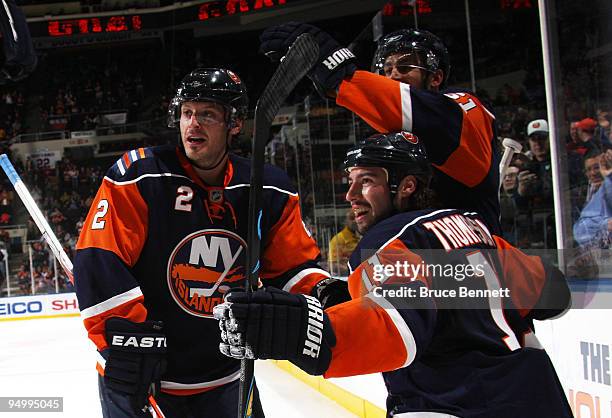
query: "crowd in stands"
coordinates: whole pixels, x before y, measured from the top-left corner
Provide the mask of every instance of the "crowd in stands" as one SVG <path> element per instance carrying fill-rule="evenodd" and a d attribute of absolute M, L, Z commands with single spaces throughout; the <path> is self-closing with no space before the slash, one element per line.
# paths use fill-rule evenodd
<path fill-rule="evenodd" d="M 0 143 L 5 141 L 22 132 L 22 117 L 24 113 L 24 97 L 22 92 L 16 89 L 6 89 L 0 96 Z"/>
<path fill-rule="evenodd" d="M 147 62 L 147 52 L 142 52 L 134 54 L 116 54 L 111 57 L 103 55 L 97 57 L 92 53 L 73 56 L 67 61 L 65 56 L 57 54 L 49 54 L 41 59 L 39 67 L 53 69 L 47 82 L 48 86 L 40 99 L 42 129 L 51 130 L 88 130 L 113 122 L 104 119 L 104 115 L 110 113 L 126 113 L 126 122 L 137 121 L 141 115 L 139 111 L 144 95 L 144 81 L 143 76 L 144 66 L 129 65 L 128 58 L 140 60 L 143 64 Z"/>
<path fill-rule="evenodd" d="M 76 243 L 94 195 L 102 179 L 105 168 L 96 165 L 88 166 L 76 163 L 65 157 L 53 167 L 35 167 L 28 158 L 23 167 L 18 167 L 24 181 L 28 186 L 34 200 L 45 215 L 68 256 L 72 259 L 75 254 Z M 55 273 L 52 254 L 42 239 L 40 232 L 32 219 L 27 219 L 27 237 L 32 254 L 32 267 L 34 278 L 35 293 L 55 292 Z M 29 257 L 27 253 L 17 274 L 20 291 L 26 294 L 32 292 L 32 280 Z M 57 265 L 58 291 L 71 290 L 71 285 L 61 268 Z"/>
<path fill-rule="evenodd" d="M 612 249 L 612 133 L 610 129 L 610 118 L 605 110 L 601 109 L 597 111 L 597 119 L 588 117 L 569 123 L 565 154 L 567 164 L 569 189 L 565 194 L 570 207 L 574 245 L 580 258 L 584 255 L 591 257 L 593 250 Z M 549 127 L 546 120 L 538 119 L 527 124 L 526 129 L 527 138 L 525 152 L 515 155 L 502 181 L 500 199 L 504 237 L 522 248 L 556 248 L 554 217 L 552 170 L 549 140 Z M 608 263 L 609 260 L 596 259 L 589 262 L 592 267 Z"/>

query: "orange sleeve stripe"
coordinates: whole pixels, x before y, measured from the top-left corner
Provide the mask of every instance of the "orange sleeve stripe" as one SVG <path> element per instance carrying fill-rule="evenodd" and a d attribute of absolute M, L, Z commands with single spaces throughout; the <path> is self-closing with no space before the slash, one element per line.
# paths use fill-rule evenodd
<path fill-rule="evenodd" d="M 546 273 L 544 267 L 540 258 L 536 256 L 530 256 L 525 254 L 498 236 L 493 236 L 498 249 L 499 258 L 501 262 L 503 271 L 502 276 L 505 280 L 505 284 L 510 290 L 511 299 L 518 310 L 521 316 L 525 317 L 533 308 L 539 300 L 546 281 Z"/>
<path fill-rule="evenodd" d="M 262 266 L 261 277 L 265 279 L 277 277 L 294 268 L 306 262 L 317 259 L 319 255 L 319 250 L 314 240 L 309 235 L 306 230 L 302 221 L 299 205 L 299 197 L 290 195 L 281 216 L 277 223 L 272 227 L 268 233 L 268 241 L 262 255 Z"/>
<path fill-rule="evenodd" d="M 88 318 L 83 321 L 89 337 L 97 347 L 99 351 L 107 348 L 107 343 L 105 337 L 105 322 L 109 317 L 116 316 L 125 318 L 135 322 L 142 322 L 146 320 L 147 315 L 147 311 L 143 304 L 144 300 L 143 296 L 115 307 L 98 315 Z"/>
<path fill-rule="evenodd" d="M 492 122 L 492 117 L 485 110 L 475 97 L 466 95 L 457 100 L 472 100 L 477 102 L 478 106 L 465 112 L 462 124 L 461 135 L 459 146 L 442 165 L 434 165 L 439 170 L 469 187 L 474 187 L 479 184 L 485 179 L 489 172 L 492 161 L 492 149 L 491 138 L 493 137 Z"/>
<path fill-rule="evenodd" d="M 77 249 L 81 249 L 93 247 L 110 251 L 117 255 L 126 265 L 133 266 L 136 262 L 145 242 L 147 236 L 148 210 L 147 206 L 140 194 L 136 183 L 121 185 L 113 184 L 109 179 L 105 178 L 98 192 L 89 212 L 77 244 Z"/>
<path fill-rule="evenodd" d="M 145 158 L 145 155 L 144 148 L 140 147 L 142 148 L 138 148 L 138 153 L 140 157 L 141 158 Z"/>
<path fill-rule="evenodd" d="M 131 163 L 129 156 L 129 153 L 124 153 L 122 157 L 121 157 L 124 163 L 126 171 L 129 167 L 130 167 Z"/>
<path fill-rule="evenodd" d="M 399 82 L 365 71 L 356 71 L 350 79 L 346 79 L 341 83 L 336 101 L 338 105 L 345 107 L 357 114 L 376 130 L 380 132 L 390 132 L 402 130 L 402 103 Z"/>
<path fill-rule="evenodd" d="M 104 369 L 102 365 L 98 362 L 96 364 L 96 369 L 100 376 L 104 376 Z"/>
<path fill-rule="evenodd" d="M 324 378 L 341 377 L 394 370 L 403 366 L 406 362 L 407 354 L 404 342 L 399 332 L 387 312 L 368 298 L 360 298 L 334 306 L 326 310 L 335 333 L 337 341 L 335 346 L 332 350 L 332 360 Z"/>

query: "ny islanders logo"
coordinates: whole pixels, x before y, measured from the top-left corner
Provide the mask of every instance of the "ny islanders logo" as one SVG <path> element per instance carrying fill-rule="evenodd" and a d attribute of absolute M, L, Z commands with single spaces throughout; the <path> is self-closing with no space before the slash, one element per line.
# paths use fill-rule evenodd
<path fill-rule="evenodd" d="M 247 243 L 238 235 L 230 231 L 219 229 L 208 229 L 193 233 L 184 238 L 174 249 L 168 262 L 167 279 L 169 290 L 176 303 L 185 311 L 195 316 L 206 317 L 212 317 L 213 307 L 223 302 L 223 296 L 230 288 L 244 286 Z"/>
<path fill-rule="evenodd" d="M 411 143 L 416 145 L 419 141 L 417 136 L 409 132 L 403 131 L 400 132 L 400 133 L 403 138 L 407 141 Z"/>

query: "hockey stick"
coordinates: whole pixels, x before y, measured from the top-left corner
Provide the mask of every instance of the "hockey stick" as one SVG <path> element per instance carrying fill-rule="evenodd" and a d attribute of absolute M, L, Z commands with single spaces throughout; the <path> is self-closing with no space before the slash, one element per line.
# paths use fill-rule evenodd
<path fill-rule="evenodd" d="M 0 165 L 13 185 L 18 195 L 32 218 L 36 224 L 52 252 L 69 278 L 71 282 L 74 282 L 73 273 L 73 265 L 40 209 L 39 209 L 32 196 L 13 166 L 6 154 L 0 155 Z M 153 418 L 164 418 L 165 416 L 157 404 L 153 396 L 149 395 L 149 402 L 148 409 Z"/>
<path fill-rule="evenodd" d="M 517 141 L 513 139 L 509 138 L 504 138 L 502 143 L 505 149 L 501 159 L 499 167 L 500 171 L 500 183 L 502 183 L 504 177 L 513 157 L 514 153 L 520 153 L 522 149 L 522 145 Z"/>
<path fill-rule="evenodd" d="M 356 50 L 359 44 L 366 41 L 377 42 L 382 35 L 383 28 L 382 27 L 382 11 L 378 11 L 368 24 L 362 30 L 348 46 L 349 50 L 357 55 Z"/>
<path fill-rule="evenodd" d="M 247 262 L 246 291 L 250 292 L 257 288 L 259 280 L 258 276 L 260 251 L 263 183 L 264 159 L 264 150 L 267 143 L 272 122 L 281 105 L 298 83 L 314 65 L 319 55 L 318 45 L 309 34 L 302 34 L 297 38 L 284 57 L 263 92 L 256 105 L 254 121 L 254 134 L 252 150 L 247 245 L 248 243 Z M 242 359 L 241 363 L 239 391 L 238 418 L 251 418 L 252 410 L 252 400 L 254 381 L 254 360 Z"/>
<path fill-rule="evenodd" d="M 0 165 L 13 185 L 16 191 L 41 233 L 46 242 L 63 269 L 68 276 L 71 282 L 73 281 L 73 264 L 65 252 L 62 246 L 49 225 L 43 214 L 40 210 L 6 154 L 0 155 Z"/>

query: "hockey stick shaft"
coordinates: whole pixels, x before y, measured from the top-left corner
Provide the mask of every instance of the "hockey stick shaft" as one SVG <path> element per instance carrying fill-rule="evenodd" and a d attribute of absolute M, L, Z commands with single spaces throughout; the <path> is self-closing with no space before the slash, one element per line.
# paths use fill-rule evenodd
<path fill-rule="evenodd" d="M 357 48 L 360 43 L 368 40 L 372 42 L 378 41 L 377 37 L 374 32 L 378 22 L 382 22 L 382 11 L 378 11 L 375 15 L 370 21 L 353 40 L 347 47 L 350 50 L 355 53 Z M 379 29 L 382 31 L 382 28 Z"/>
<path fill-rule="evenodd" d="M 65 252 L 61 244 L 53 232 L 49 224 L 37 205 L 29 191 L 23 182 L 5 153 L 0 156 L 0 165 L 8 177 L 27 210 L 37 226 L 52 252 L 71 281 L 73 281 L 73 264 Z"/>
<path fill-rule="evenodd" d="M 304 34 L 299 36 L 290 48 L 271 78 L 256 105 L 254 123 L 254 134 L 252 150 L 247 243 L 248 245 L 247 260 L 246 291 L 250 292 L 257 288 L 259 281 L 259 268 L 263 191 L 264 152 L 268 139 L 272 122 L 281 105 L 298 83 L 314 65 L 318 57 L 318 45 L 310 35 Z M 254 361 L 243 359 L 241 363 L 238 414 L 238 418 L 250 418 L 252 411 L 252 400 L 254 385 Z"/>
<path fill-rule="evenodd" d="M 64 271 L 72 282 L 74 281 L 73 274 L 73 264 L 41 211 L 38 207 L 27 187 L 18 174 L 6 154 L 0 155 L 0 165 L 13 185 L 17 193 L 27 210 L 39 229 L 43 237 Z M 153 418 L 164 418 L 164 415 L 152 395 L 149 395 L 149 411 Z"/>

